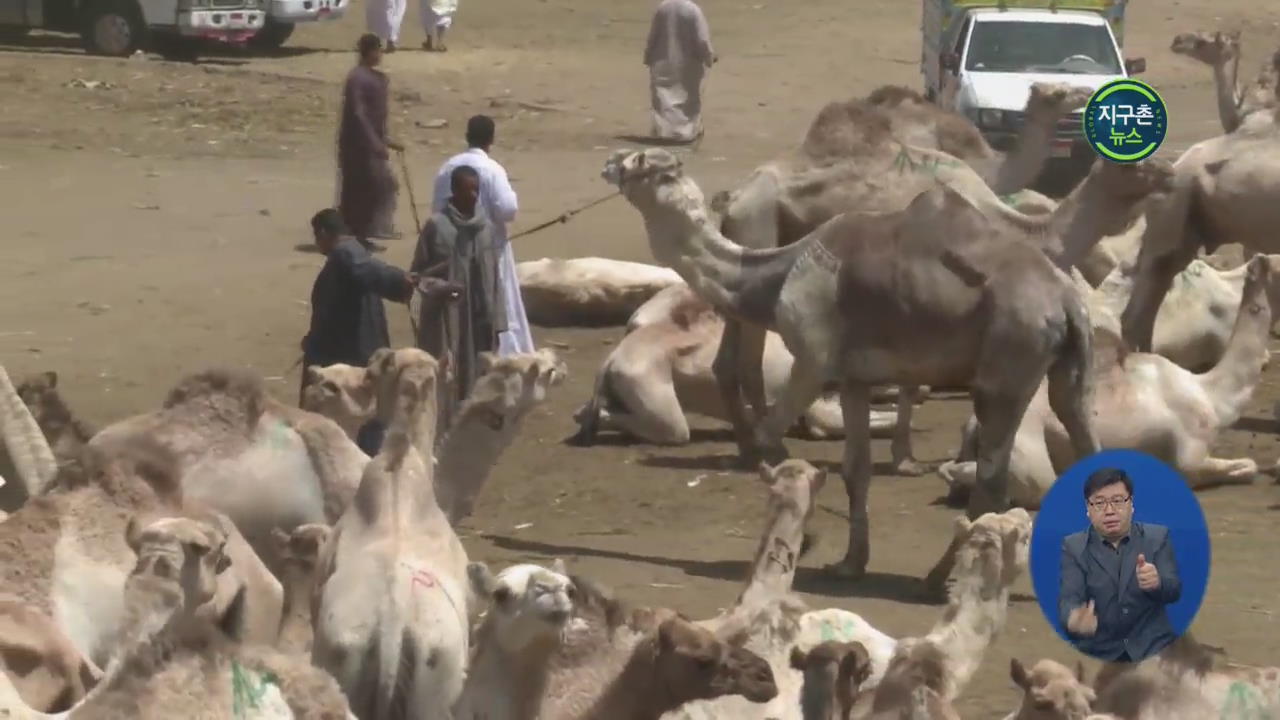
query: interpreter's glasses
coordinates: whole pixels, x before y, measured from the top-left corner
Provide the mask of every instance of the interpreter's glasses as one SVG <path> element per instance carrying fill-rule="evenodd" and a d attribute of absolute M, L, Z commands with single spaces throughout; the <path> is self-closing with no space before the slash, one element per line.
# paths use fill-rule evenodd
<path fill-rule="evenodd" d="M 1096 511 L 1101 511 L 1108 508 L 1120 509 L 1127 505 L 1131 498 L 1127 496 L 1121 498 L 1101 499 L 1090 501 L 1089 504 L 1092 509 Z"/>

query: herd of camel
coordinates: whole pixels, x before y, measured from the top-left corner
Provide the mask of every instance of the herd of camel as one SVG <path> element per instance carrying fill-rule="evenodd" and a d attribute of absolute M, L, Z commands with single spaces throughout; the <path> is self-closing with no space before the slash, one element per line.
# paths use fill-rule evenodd
<path fill-rule="evenodd" d="M 1280 51 L 1243 90 L 1237 88 L 1238 34 L 1180 34 L 1172 49 L 1213 65 L 1224 134 L 1193 146 L 1175 162 L 1101 163 L 1061 202 L 1026 189 L 1044 166 L 1057 122 L 1089 97 L 1082 89 L 1041 83 L 1032 90 L 1017 148 L 998 154 L 967 120 L 896 86 L 822 109 L 797 152 L 757 169 L 739 188 L 707 199 L 673 152 L 653 148 L 612 153 L 601 174 L 642 214 L 657 267 L 586 258 L 525 263 L 520 276 L 533 320 L 628 324 L 579 413 L 577 444 L 614 431 L 656 444 L 689 442 L 688 412 L 730 421 L 743 460 L 758 466 L 769 514 L 741 594 L 716 617 L 695 620 L 667 608 L 631 605 L 559 561 L 492 569 L 469 558 L 453 527 L 470 513 L 493 468 L 526 419 L 568 375 L 554 350 L 482 359 L 482 375 L 449 427 L 437 427 L 437 399 L 451 362 L 414 348 L 378 350 L 366 366 L 313 366 L 301 408 L 278 402 L 251 372 L 218 369 L 183 377 L 157 410 L 92 429 L 73 415 L 50 371 L 14 383 L 0 370 L 0 718 L 142 718 L 522 720 L 834 719 L 946 720 L 1005 624 L 1011 586 L 1027 569 L 1033 510 L 1058 473 L 1082 455 L 1113 447 L 1144 449 L 1176 465 L 1194 487 L 1254 480 L 1257 462 L 1210 455 L 1215 437 L 1239 418 L 1264 369 L 1280 270 L 1268 233 L 1280 220 Z M 938 470 L 967 508 L 927 583 L 947 603 L 930 632 L 918 637 L 890 637 L 850 610 L 809 608 L 791 590 L 825 472 L 785 454 L 786 432 L 845 438 L 843 478 L 851 509 L 847 554 L 828 571 L 856 580 L 870 557 L 867 505 L 872 432 L 890 436 L 896 472 L 921 474 L 909 444 L 913 406 L 935 388 L 966 388 L 975 402 L 958 457 Z M 1229 665 L 1188 635 L 1139 664 L 1105 664 L 1094 678 L 1049 659 L 1009 667 L 1023 698 L 1005 720 L 1193 720 L 1280 716 L 1280 669 Z M 385 444 L 370 458 L 353 439 L 372 417 L 387 425 Z M 1234 242 L 1246 248 L 1242 265 L 1215 251 Z M 870 407 L 892 397 L 896 412 Z"/>

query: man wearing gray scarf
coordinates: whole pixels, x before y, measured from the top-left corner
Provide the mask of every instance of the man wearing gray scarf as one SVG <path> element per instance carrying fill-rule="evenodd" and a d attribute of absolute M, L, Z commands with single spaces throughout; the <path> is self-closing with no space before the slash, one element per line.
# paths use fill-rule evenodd
<path fill-rule="evenodd" d="M 451 380 L 440 384 L 439 400 L 438 439 L 442 439 L 479 375 L 481 353 L 498 351 L 498 334 L 507 328 L 505 303 L 498 275 L 498 253 L 491 228 L 484 214 L 476 212 L 481 177 L 474 167 L 462 165 L 451 172 L 451 197 L 442 210 L 431 217 L 423 227 L 410 269 L 421 276 L 428 285 L 423 295 L 420 312 L 418 346 L 442 361 L 448 355 L 446 374 Z"/>

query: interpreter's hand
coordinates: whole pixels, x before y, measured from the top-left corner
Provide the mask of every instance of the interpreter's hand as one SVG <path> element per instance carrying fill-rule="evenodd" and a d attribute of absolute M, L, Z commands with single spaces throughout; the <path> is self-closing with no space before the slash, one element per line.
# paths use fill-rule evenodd
<path fill-rule="evenodd" d="M 415 273 L 406 273 L 404 277 L 406 288 L 406 294 L 408 294 L 411 300 L 413 291 L 418 287 L 419 279 L 419 275 Z"/>
<path fill-rule="evenodd" d="M 1136 579 L 1141 590 L 1148 591 L 1157 590 L 1160 586 L 1160 579 L 1158 571 L 1155 565 L 1146 562 L 1143 554 L 1139 554 L 1137 560 Z"/>
<path fill-rule="evenodd" d="M 1072 634 L 1082 636 L 1091 636 L 1095 634 L 1097 629 L 1097 620 L 1093 600 L 1089 600 L 1085 605 L 1077 607 L 1069 613 L 1067 627 Z"/>

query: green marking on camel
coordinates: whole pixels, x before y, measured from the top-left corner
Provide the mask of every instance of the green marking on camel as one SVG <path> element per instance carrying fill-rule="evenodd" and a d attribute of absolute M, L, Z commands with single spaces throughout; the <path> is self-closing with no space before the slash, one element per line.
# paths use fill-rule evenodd
<path fill-rule="evenodd" d="M 233 711 L 236 718 L 242 720 L 246 717 L 249 709 L 258 710 L 270 684 L 279 687 L 279 678 L 269 671 L 259 672 L 244 668 L 238 661 L 232 660 Z"/>
<path fill-rule="evenodd" d="M 1226 700 L 1221 711 L 1219 720 L 1275 720 L 1272 714 L 1264 709 L 1263 703 L 1260 697 L 1261 693 L 1249 683 L 1242 681 L 1236 681 L 1229 686 Z"/>
<path fill-rule="evenodd" d="M 957 167 L 963 164 L 957 161 L 934 156 L 927 156 L 922 159 L 916 159 L 909 153 L 906 146 L 900 146 L 899 154 L 895 159 L 894 166 L 900 173 L 904 173 L 908 170 L 926 172 L 934 176 L 938 175 L 940 169 Z"/>

